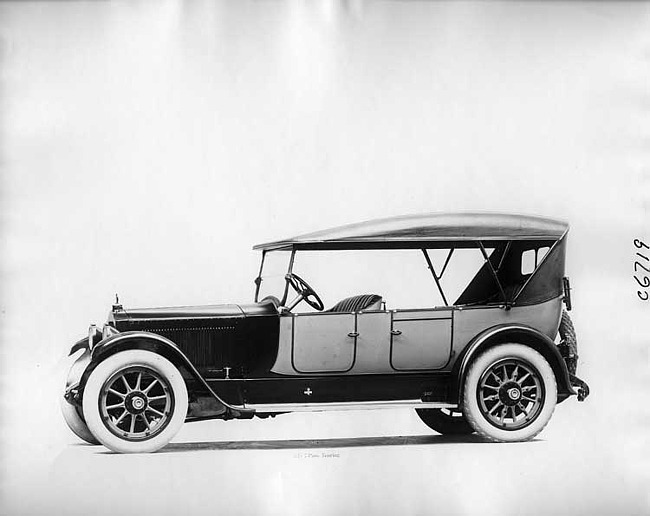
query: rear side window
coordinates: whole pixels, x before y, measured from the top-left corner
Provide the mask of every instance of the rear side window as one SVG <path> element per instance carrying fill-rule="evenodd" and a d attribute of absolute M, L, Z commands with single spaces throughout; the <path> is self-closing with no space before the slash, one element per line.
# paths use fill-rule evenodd
<path fill-rule="evenodd" d="M 537 267 L 541 262 L 550 249 L 548 246 L 536 249 L 532 249 L 522 252 L 521 271 L 521 275 L 528 275 L 532 273 Z"/>

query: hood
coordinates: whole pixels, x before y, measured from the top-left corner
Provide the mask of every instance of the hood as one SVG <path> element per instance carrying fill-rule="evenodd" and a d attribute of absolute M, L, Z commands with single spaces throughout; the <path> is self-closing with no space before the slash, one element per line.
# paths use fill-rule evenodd
<path fill-rule="evenodd" d="M 257 315 L 272 315 L 277 314 L 277 310 L 272 302 L 267 302 L 248 304 L 233 304 L 211 305 L 191 306 L 125 309 L 123 308 L 114 309 L 109 316 L 109 322 L 112 318 L 115 322 L 123 321 L 146 320 L 203 319 L 243 317 Z"/>

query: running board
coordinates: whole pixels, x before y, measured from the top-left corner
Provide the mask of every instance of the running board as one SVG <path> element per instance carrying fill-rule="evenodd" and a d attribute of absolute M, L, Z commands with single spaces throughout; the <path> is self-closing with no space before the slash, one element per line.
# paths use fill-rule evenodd
<path fill-rule="evenodd" d="M 294 412 L 338 411 L 345 410 L 389 409 L 392 408 L 421 408 L 426 409 L 457 408 L 459 405 L 442 402 L 423 402 L 419 400 L 400 400 L 398 401 L 379 401 L 357 402 L 314 403 L 261 404 L 246 404 L 245 408 L 254 410 L 261 413 Z"/>

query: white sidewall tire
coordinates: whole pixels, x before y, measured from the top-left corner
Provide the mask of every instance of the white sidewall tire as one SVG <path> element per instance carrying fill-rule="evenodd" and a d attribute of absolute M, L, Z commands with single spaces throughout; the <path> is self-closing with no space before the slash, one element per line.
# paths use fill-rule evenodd
<path fill-rule="evenodd" d="M 60 399 L 61 409 L 65 422 L 73 433 L 78 437 L 87 443 L 93 445 L 101 444 L 93 435 L 88 428 L 86 424 L 77 411 L 76 407 L 66 401 L 62 396 Z"/>
<path fill-rule="evenodd" d="M 552 416 L 557 400 L 557 386 L 554 372 L 546 360 L 539 352 L 525 345 L 511 343 L 498 345 L 489 349 L 474 360 L 471 365 L 464 382 L 463 411 L 470 424 L 480 435 L 494 441 L 505 442 L 525 441 L 531 439 L 542 431 Z M 477 399 L 477 388 L 480 379 L 484 372 L 496 362 L 507 358 L 518 358 L 528 362 L 538 371 L 545 391 L 543 405 L 535 420 L 523 428 L 512 430 L 506 430 L 498 428 L 489 422 L 483 415 Z"/>
<path fill-rule="evenodd" d="M 112 355 L 98 365 L 90 375 L 84 389 L 83 398 L 83 412 L 88 428 L 101 443 L 113 451 L 120 453 L 141 453 L 154 452 L 165 446 L 179 431 L 185 420 L 188 408 L 188 397 L 186 384 L 179 370 L 167 359 L 155 353 L 144 350 L 127 350 Z M 100 392 L 106 380 L 118 371 L 133 366 L 145 366 L 154 370 L 168 382 L 174 396 L 174 409 L 169 421 L 163 430 L 149 439 L 140 441 L 131 441 L 123 439 L 111 432 L 105 425 L 100 414 L 99 403 Z"/>

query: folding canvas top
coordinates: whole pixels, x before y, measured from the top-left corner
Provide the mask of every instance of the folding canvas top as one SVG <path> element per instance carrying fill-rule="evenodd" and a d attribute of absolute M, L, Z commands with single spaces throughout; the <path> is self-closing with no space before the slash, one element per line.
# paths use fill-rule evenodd
<path fill-rule="evenodd" d="M 534 216 L 494 213 L 429 213 L 431 214 L 410 215 L 380 219 L 347 225 L 268 243 L 256 245 L 253 249 L 266 251 L 275 250 L 322 249 L 345 249 L 418 247 L 452 242 L 465 243 L 482 241 L 545 240 L 559 240 L 570 228 L 566 222 L 553 219 Z"/>

